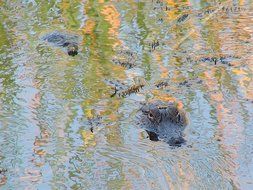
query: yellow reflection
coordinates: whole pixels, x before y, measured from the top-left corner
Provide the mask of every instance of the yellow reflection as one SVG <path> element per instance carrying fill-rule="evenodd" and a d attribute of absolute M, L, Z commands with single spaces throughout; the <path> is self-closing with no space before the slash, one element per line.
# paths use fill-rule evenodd
<path fill-rule="evenodd" d="M 175 6 L 177 4 L 173 1 L 175 0 L 167 0 L 167 4 L 171 6 Z"/>
<path fill-rule="evenodd" d="M 94 147 L 96 144 L 95 138 L 94 134 L 90 131 L 86 131 L 84 129 L 81 133 L 81 135 L 82 135 L 85 147 Z"/>
<path fill-rule="evenodd" d="M 245 0 L 238 0 L 240 6 L 241 6 L 245 4 Z"/>
<path fill-rule="evenodd" d="M 161 71 L 161 75 L 160 75 L 162 79 L 164 78 L 168 78 L 168 69 L 164 66 L 163 65 L 161 54 L 157 52 L 158 53 L 155 53 L 156 62 L 159 64 L 159 67 Z"/>

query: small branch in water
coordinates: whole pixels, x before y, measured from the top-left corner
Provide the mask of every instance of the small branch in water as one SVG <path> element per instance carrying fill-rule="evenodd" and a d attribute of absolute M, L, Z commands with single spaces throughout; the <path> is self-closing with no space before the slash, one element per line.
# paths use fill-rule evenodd
<path fill-rule="evenodd" d="M 114 97 L 117 93 L 118 91 L 116 87 L 114 87 L 114 93 L 109 97 Z"/>

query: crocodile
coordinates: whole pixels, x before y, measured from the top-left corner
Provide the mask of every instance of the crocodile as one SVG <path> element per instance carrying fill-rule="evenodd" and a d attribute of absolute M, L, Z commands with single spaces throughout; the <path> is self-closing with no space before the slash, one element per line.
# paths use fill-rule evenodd
<path fill-rule="evenodd" d="M 140 126 L 148 133 L 149 139 L 153 141 L 157 141 L 161 140 L 167 142 L 171 146 L 178 147 L 186 142 L 184 138 L 183 132 L 185 128 L 188 124 L 188 120 L 186 112 L 182 109 L 179 109 L 177 105 L 173 102 L 169 102 L 158 100 L 153 101 L 145 103 L 140 110 L 140 114 L 138 114 L 138 118 L 140 121 Z"/>
<path fill-rule="evenodd" d="M 58 47 L 62 47 L 66 48 L 67 52 L 69 56 L 74 56 L 78 54 L 78 44 L 79 38 L 77 35 L 69 34 L 57 31 L 53 31 L 55 32 L 49 33 L 47 34 L 42 37 L 42 40 L 54 45 Z"/>

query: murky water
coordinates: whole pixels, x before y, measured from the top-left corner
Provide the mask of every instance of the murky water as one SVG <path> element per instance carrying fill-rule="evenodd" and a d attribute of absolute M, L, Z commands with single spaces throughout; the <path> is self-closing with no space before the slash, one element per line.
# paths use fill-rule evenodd
<path fill-rule="evenodd" d="M 253 184 L 253 23 L 253 0 L 223 1 L 158 1 L 110 1 L 74 0 L 70 1 L 0 1 L 0 144 L 0 188 L 5 189 L 253 189 Z M 185 131 L 186 145 L 174 149 L 163 142 L 153 142 L 148 139 L 145 131 L 138 126 L 135 115 L 142 102 L 158 98 L 164 100 L 174 100 L 180 103 L 188 113 L 190 122 Z M 68 56 L 65 49 L 53 46 L 42 41 L 42 36 L 55 30 L 80 35 L 79 54 L 74 57 Z M 129 85 L 133 85 L 137 76 L 146 80 L 146 86 L 138 92 L 122 97 L 117 96 L 111 97 L 113 89 L 106 81 L 120 81 Z M 163 80 L 169 84 L 159 90 L 155 85 Z M 125 59 L 134 64 L 132 68 L 123 67 Z"/>

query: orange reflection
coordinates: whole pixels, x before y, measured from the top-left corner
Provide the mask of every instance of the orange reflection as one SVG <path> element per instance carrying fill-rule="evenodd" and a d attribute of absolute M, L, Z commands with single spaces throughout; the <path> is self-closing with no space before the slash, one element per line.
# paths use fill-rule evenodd
<path fill-rule="evenodd" d="M 81 27 L 81 31 L 85 34 L 93 35 L 91 34 L 93 34 L 93 30 L 94 30 L 96 24 L 95 21 L 94 21 L 90 19 L 86 21 L 86 25 L 82 28 Z"/>
<path fill-rule="evenodd" d="M 84 146 L 87 147 L 92 147 L 96 146 L 96 143 L 94 134 L 92 132 L 83 130 L 81 133 L 82 137 L 84 141 Z"/>
<path fill-rule="evenodd" d="M 115 9 L 114 5 L 105 5 L 101 11 L 101 13 L 105 16 L 105 20 L 110 23 L 111 27 L 110 27 L 108 32 L 110 36 L 112 36 L 114 39 L 118 37 L 120 24 L 120 15 L 116 8 Z M 119 40 L 117 45 L 120 45 Z"/>
<path fill-rule="evenodd" d="M 168 76 L 168 69 L 164 66 L 163 65 L 161 54 L 157 52 L 158 53 L 155 53 L 156 62 L 159 64 L 159 67 L 161 71 L 161 78 L 167 78 Z"/>

